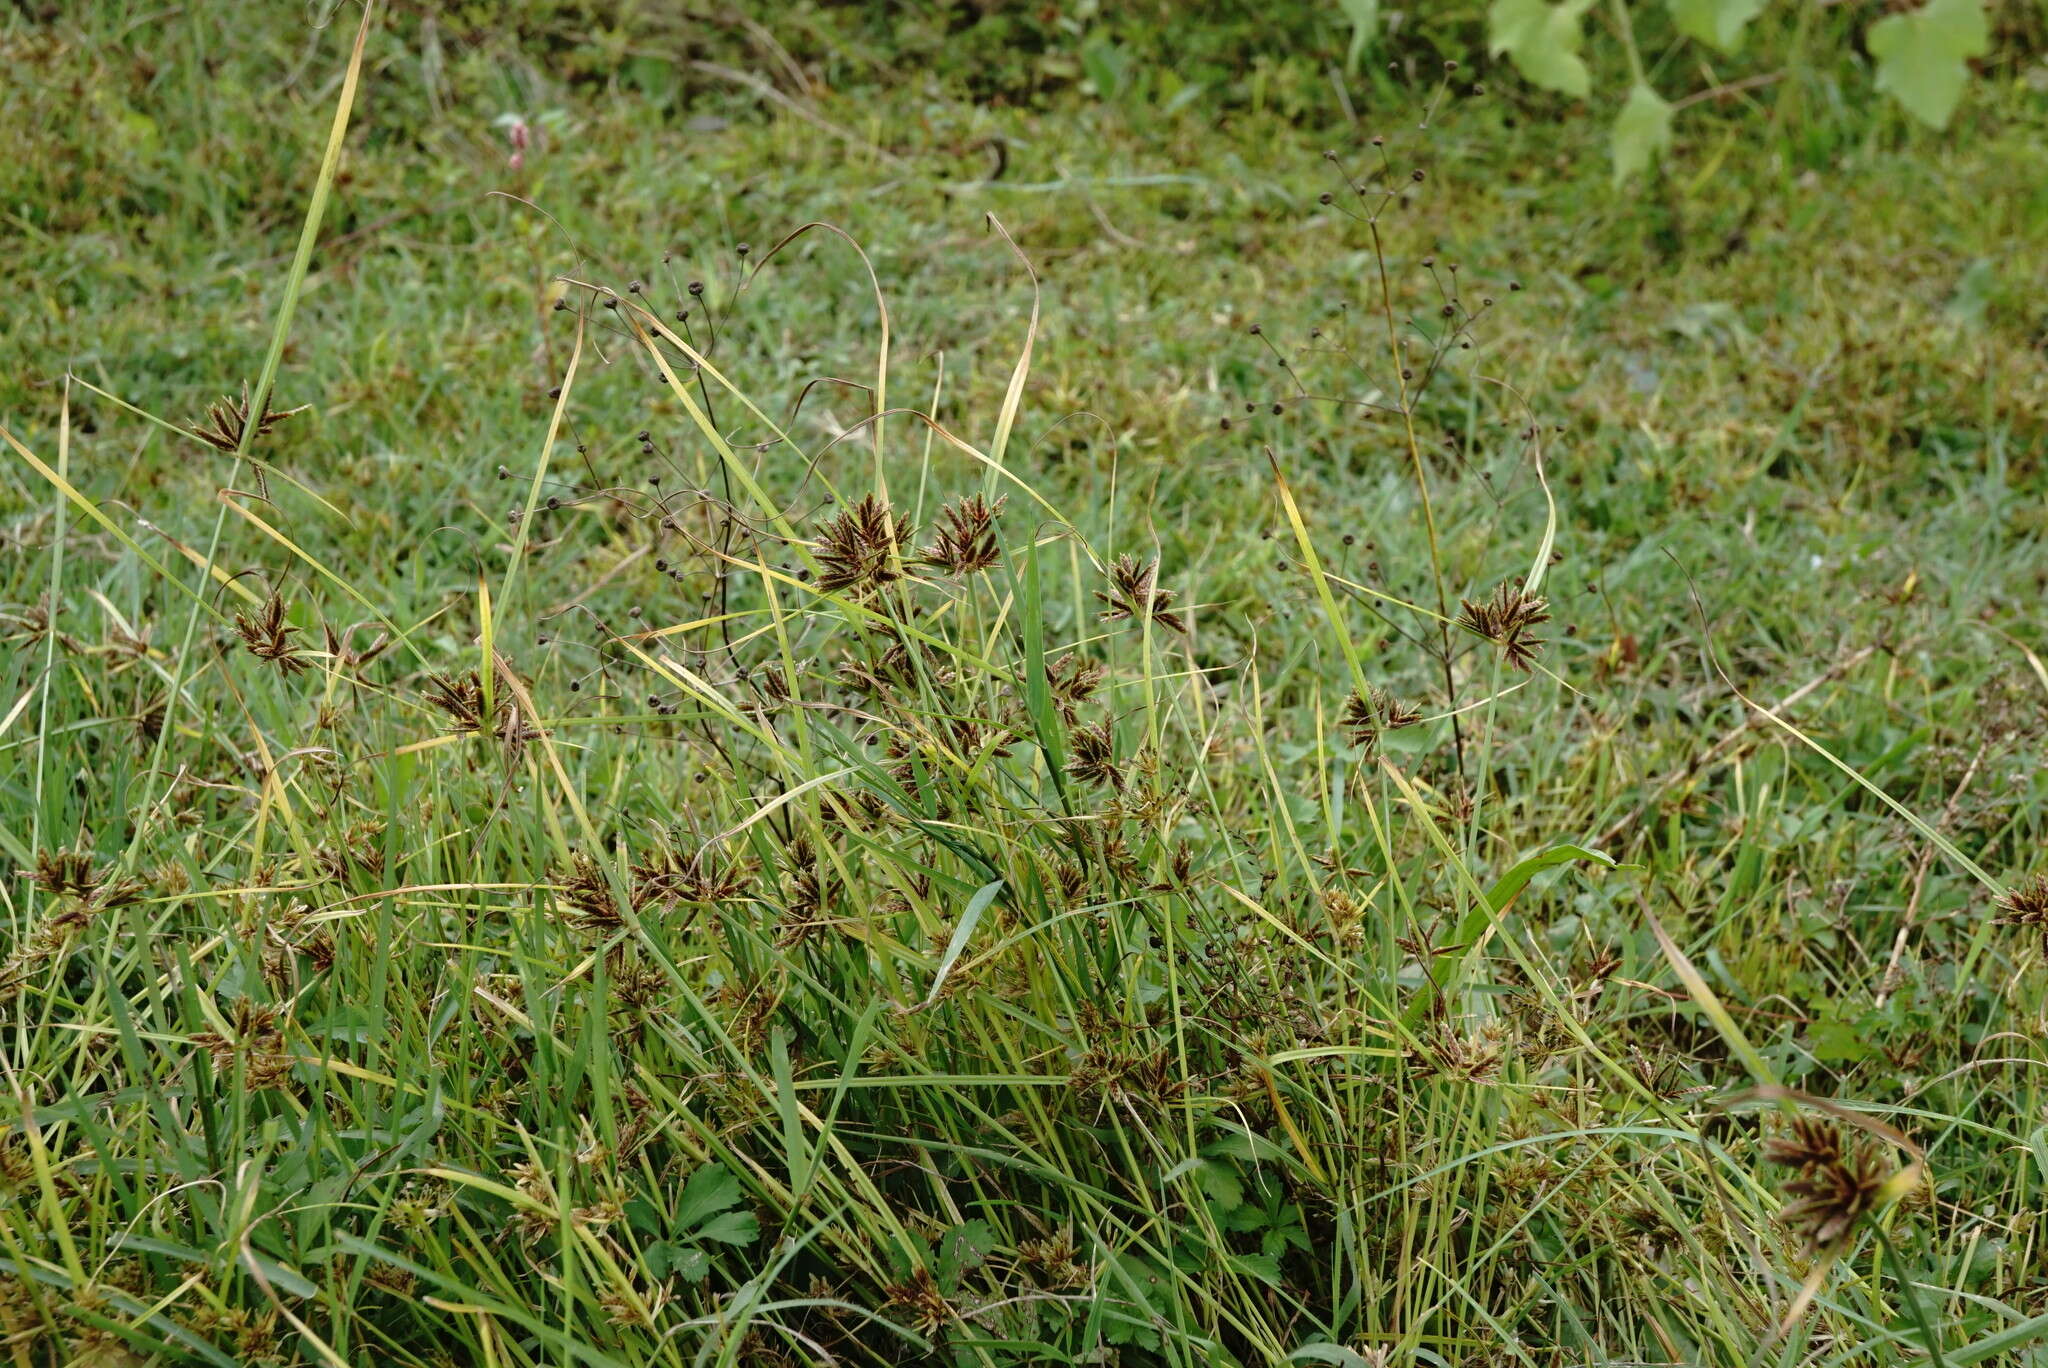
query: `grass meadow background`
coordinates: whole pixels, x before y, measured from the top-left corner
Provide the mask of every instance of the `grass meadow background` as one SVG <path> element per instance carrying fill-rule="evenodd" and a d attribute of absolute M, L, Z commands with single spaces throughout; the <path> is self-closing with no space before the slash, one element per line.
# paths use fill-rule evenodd
<path fill-rule="evenodd" d="M 0 11 L 0 861 L 0 1359 L 13 1364 L 2027 1364 L 2048 1361 L 2048 968 L 2048 366 L 2048 47 L 2038 6 L 1992 5 L 1997 44 L 1942 134 L 1873 93 L 1851 5 L 1766 12 L 1736 69 L 1702 72 L 1661 167 L 1616 187 L 1601 111 L 1531 89 L 1487 56 L 1479 5 L 1417 11 L 1349 72 L 1341 7 L 513 4 L 11 5 Z"/>

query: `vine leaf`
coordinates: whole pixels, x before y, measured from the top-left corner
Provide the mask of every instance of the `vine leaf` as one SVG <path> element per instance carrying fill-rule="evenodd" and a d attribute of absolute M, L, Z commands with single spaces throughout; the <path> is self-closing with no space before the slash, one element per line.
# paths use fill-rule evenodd
<path fill-rule="evenodd" d="M 1340 0 L 1341 7 L 1352 26 L 1352 34 L 1346 61 L 1347 74 L 1355 74 L 1365 50 L 1377 31 L 1379 23 L 1379 0 Z"/>
<path fill-rule="evenodd" d="M 1632 89 L 1611 129 L 1614 184 L 1619 185 L 1648 166 L 1653 158 L 1671 147 L 1674 107 L 1647 84 L 1638 83 Z"/>
<path fill-rule="evenodd" d="M 1675 24 L 1685 35 L 1731 55 L 1739 50 L 1746 26 L 1764 9 L 1765 0 L 1666 0 Z"/>
<path fill-rule="evenodd" d="M 1967 59 L 1984 55 L 1990 50 L 1990 32 L 1981 0 L 1931 0 L 1918 11 L 1890 16 L 1870 25 L 1865 44 L 1877 63 L 1876 87 L 1893 95 L 1912 115 L 1934 128 L 1946 128 L 1970 74 Z"/>
<path fill-rule="evenodd" d="M 1596 0 L 1563 0 L 1554 6 L 1542 0 L 1494 0 L 1488 12 L 1489 54 L 1496 57 L 1506 53 L 1523 77 L 1538 86 L 1583 99 L 1590 91 L 1589 69 L 1577 54 L 1584 37 L 1580 21 Z"/>

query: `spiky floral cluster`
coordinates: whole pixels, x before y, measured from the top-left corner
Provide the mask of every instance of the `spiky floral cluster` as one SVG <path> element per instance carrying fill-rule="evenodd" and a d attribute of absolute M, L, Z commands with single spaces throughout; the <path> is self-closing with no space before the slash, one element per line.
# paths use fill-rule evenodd
<path fill-rule="evenodd" d="M 204 419 L 194 425 L 191 434 L 218 450 L 231 454 L 241 449 L 243 435 L 248 425 L 251 403 L 248 383 L 244 381 L 240 400 L 226 395 L 210 406 Z M 255 437 L 266 436 L 286 419 L 305 412 L 310 404 L 283 411 L 271 408 L 266 399 L 265 410 L 256 425 Z"/>
<path fill-rule="evenodd" d="M 565 919 L 576 929 L 606 933 L 624 926 L 624 919 L 602 867 L 588 855 L 578 854 L 561 878 L 559 890 L 568 911 Z"/>
<path fill-rule="evenodd" d="M 1049 695 L 1055 707 L 1070 727 L 1074 724 L 1078 707 L 1098 691 L 1106 675 L 1106 666 L 1077 653 L 1068 653 L 1046 663 L 1045 672 Z"/>
<path fill-rule="evenodd" d="M 1108 592 L 1095 591 L 1095 597 L 1107 606 L 1097 616 L 1104 623 L 1148 620 L 1170 630 L 1185 633 L 1187 629 L 1183 618 L 1170 608 L 1177 595 L 1157 585 L 1158 561 L 1141 562 L 1127 553 L 1118 555 L 1109 572 L 1110 588 Z"/>
<path fill-rule="evenodd" d="M 2000 910 L 1996 924 L 2037 929 L 2042 937 L 2043 954 L 2048 956 L 2048 873 L 2037 873 L 2021 881 L 1998 897 L 1997 905 Z"/>
<path fill-rule="evenodd" d="M 249 652 L 288 676 L 308 668 L 308 662 L 300 655 L 298 645 L 290 638 L 301 629 L 286 622 L 287 606 L 281 595 L 273 591 L 253 618 L 237 612 L 235 619 L 235 630 Z"/>
<path fill-rule="evenodd" d="M 1478 601 L 1461 599 L 1460 626 L 1494 643 L 1500 650 L 1504 661 L 1512 668 L 1526 672 L 1531 670 L 1544 642 L 1533 634 L 1534 628 L 1550 619 L 1545 598 L 1528 594 L 1519 584 L 1502 583 L 1490 598 Z"/>
<path fill-rule="evenodd" d="M 820 567 L 816 585 L 827 592 L 846 591 L 857 597 L 867 596 L 902 578 L 901 562 L 910 538 L 910 528 L 896 518 L 886 501 L 869 492 L 852 507 L 827 520 L 820 529 L 816 549 Z"/>
<path fill-rule="evenodd" d="M 1109 723 L 1105 721 L 1073 728 L 1069 735 L 1069 756 L 1066 766 L 1066 773 L 1080 783 L 1091 785 L 1107 785 L 1114 789 L 1121 789 L 1124 781 L 1123 768 L 1117 763 L 1114 739 Z"/>
<path fill-rule="evenodd" d="M 258 1005 L 246 997 L 237 999 L 226 1032 L 207 1031 L 194 1034 L 193 1043 L 206 1050 L 214 1072 L 230 1076 L 238 1064 L 245 1070 L 244 1076 L 251 1089 L 264 1090 L 283 1087 L 289 1080 L 294 1061 L 286 1051 L 286 1041 L 276 1008 Z"/>
<path fill-rule="evenodd" d="M 1397 699 L 1388 690 L 1376 685 L 1369 685 L 1363 694 L 1355 690 L 1347 697 L 1340 716 L 1340 723 L 1348 739 L 1370 753 L 1375 749 L 1382 732 L 1418 725 L 1422 718 L 1418 709 Z"/>
<path fill-rule="evenodd" d="M 941 509 L 935 530 L 935 541 L 922 552 L 923 562 L 954 576 L 961 577 L 986 571 L 1000 562 L 1001 553 L 995 537 L 994 523 L 1008 500 L 1000 497 L 991 505 L 983 496 L 976 494 L 949 503 Z"/>
<path fill-rule="evenodd" d="M 1783 1189 L 1792 1200 L 1780 1211 L 1781 1219 L 1804 1237 L 1809 1251 L 1826 1248 L 1844 1237 L 1864 1215 L 1874 1209 L 1890 1172 L 1873 1148 L 1847 1137 L 1834 1122 L 1805 1117 L 1795 1117 L 1786 1133 L 1765 1143 L 1765 1157 L 1771 1162 L 1796 1169 L 1798 1174 Z"/>
<path fill-rule="evenodd" d="M 501 667 L 498 686 L 487 701 L 479 673 L 472 671 L 463 676 L 437 676 L 430 679 L 424 691 L 425 701 L 446 717 L 449 730 L 458 734 L 493 734 L 512 751 L 541 735 L 540 730 L 527 721 Z"/>

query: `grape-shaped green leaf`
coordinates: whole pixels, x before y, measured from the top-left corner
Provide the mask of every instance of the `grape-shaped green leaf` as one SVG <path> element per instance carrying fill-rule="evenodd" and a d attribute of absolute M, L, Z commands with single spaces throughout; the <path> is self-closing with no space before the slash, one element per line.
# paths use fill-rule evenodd
<path fill-rule="evenodd" d="M 1646 168 L 1654 156 L 1669 149 L 1672 139 L 1673 107 L 1646 84 L 1638 83 L 1631 91 L 1611 130 L 1614 181 L 1617 185 Z"/>
<path fill-rule="evenodd" d="M 1675 24 L 1683 34 L 1731 55 L 1740 48 L 1745 27 L 1764 8 L 1765 0 L 1667 0 Z"/>
<path fill-rule="evenodd" d="M 1932 127 L 1945 128 L 1953 113 L 1969 75 L 1968 59 L 1986 54 L 1990 47 L 1990 32 L 1981 0 L 1931 0 L 1918 11 L 1882 18 L 1868 29 L 1866 44 L 1877 65 L 1876 87 L 1893 95 L 1916 117 Z"/>
<path fill-rule="evenodd" d="M 1489 51 L 1492 56 L 1508 54 L 1519 72 L 1533 84 L 1580 98 L 1587 96 L 1591 84 L 1588 69 L 1577 54 L 1583 39 L 1580 21 L 1596 0 L 1566 0 L 1554 5 L 1538 0 L 1494 0 L 1488 13 Z"/>

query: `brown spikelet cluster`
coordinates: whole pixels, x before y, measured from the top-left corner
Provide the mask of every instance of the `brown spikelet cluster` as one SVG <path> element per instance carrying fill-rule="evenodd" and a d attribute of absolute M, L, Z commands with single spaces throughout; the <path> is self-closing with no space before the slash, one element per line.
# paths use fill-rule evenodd
<path fill-rule="evenodd" d="M 879 696 L 895 690 L 914 689 L 921 675 L 933 685 L 941 688 L 948 687 L 956 680 L 957 672 L 935 653 L 921 644 L 914 646 L 899 637 L 891 636 L 874 642 L 874 648 L 862 655 L 850 656 L 839 664 L 836 673 L 839 682 L 848 689 L 871 696 Z"/>
<path fill-rule="evenodd" d="M 608 932 L 624 926 L 624 918 L 600 865 L 591 856 L 578 854 L 573 860 L 569 869 L 561 878 L 559 886 L 562 899 L 568 905 L 567 922 L 579 930 Z"/>
<path fill-rule="evenodd" d="M 83 942 L 82 934 L 102 911 L 135 902 L 147 889 L 139 878 L 111 879 L 94 867 L 90 856 L 82 851 L 40 852 L 31 867 L 19 873 L 52 900 L 39 918 L 25 930 L 4 960 L 0 960 L 0 1002 L 9 1001 L 37 972 L 62 961 Z"/>
<path fill-rule="evenodd" d="M 933 1274 L 927 1269 L 919 1268 L 903 1281 L 883 1288 L 887 1308 L 900 1312 L 911 1326 L 923 1334 L 932 1335 L 944 1328 L 952 1319 L 953 1313 Z"/>
<path fill-rule="evenodd" d="M 326 651 L 333 660 L 337 668 L 351 674 L 358 674 L 390 648 L 394 641 L 387 633 L 380 631 L 368 643 L 357 645 L 355 639 L 356 633 L 363 624 L 355 624 L 342 633 L 337 634 L 331 626 L 323 626 Z"/>
<path fill-rule="evenodd" d="M 467 734 L 484 730 L 485 704 L 480 678 L 474 670 L 465 677 L 438 676 L 430 680 L 424 692 L 425 700 L 448 718 L 451 731 Z"/>
<path fill-rule="evenodd" d="M 1063 1229 L 1044 1238 L 1020 1240 L 1017 1247 L 1017 1257 L 1020 1264 L 1031 1272 L 1040 1285 L 1055 1290 L 1084 1286 L 1093 1274 L 1093 1267 L 1079 1258 L 1070 1233 Z"/>
<path fill-rule="evenodd" d="M 1460 626 L 1495 643 L 1509 667 L 1526 672 L 1531 669 L 1544 644 L 1533 632 L 1536 627 L 1550 619 L 1545 599 L 1525 592 L 1519 585 L 1503 582 L 1489 599 L 1479 601 L 1461 600 Z"/>
<path fill-rule="evenodd" d="M 274 590 L 253 618 L 237 612 L 235 620 L 235 630 L 249 652 L 288 675 L 307 669 L 308 662 L 299 654 L 299 647 L 290 637 L 301 629 L 286 622 L 287 605 L 280 595 Z"/>
<path fill-rule="evenodd" d="M 1186 633 L 1185 621 L 1170 608 L 1177 595 L 1157 585 L 1158 561 L 1141 562 L 1127 553 L 1119 555 L 1109 570 L 1110 588 L 1108 593 L 1096 591 L 1095 597 L 1107 606 L 1097 616 L 1104 623 L 1149 620 L 1169 630 Z"/>
<path fill-rule="evenodd" d="M 105 872 L 96 868 L 90 854 L 83 851 L 61 850 L 38 852 L 30 869 L 19 871 L 35 888 L 54 898 L 68 898 L 75 901 L 76 909 L 71 915 L 124 905 L 136 901 L 145 891 L 146 885 L 139 879 L 109 880 Z"/>
<path fill-rule="evenodd" d="M 103 876 L 95 869 L 91 854 L 80 851 L 61 850 L 53 852 L 38 852 L 31 868 L 19 872 L 37 889 L 51 896 L 70 896 L 88 901 L 100 885 Z"/>
<path fill-rule="evenodd" d="M 248 424 L 251 402 L 248 384 L 244 381 L 240 400 L 225 395 L 210 406 L 204 419 L 193 426 L 192 435 L 220 451 L 231 454 L 240 449 L 244 432 Z M 306 411 L 310 404 L 283 411 L 271 408 L 266 400 L 265 411 L 256 425 L 255 437 L 267 436 L 284 420 Z"/>
<path fill-rule="evenodd" d="M 2048 873 L 2037 873 L 2016 884 L 1997 898 L 1997 905 L 2000 910 L 1995 924 L 2037 929 L 2042 937 L 2043 954 L 2048 956 Z"/>
<path fill-rule="evenodd" d="M 1846 1235 L 1874 1206 L 1890 1172 L 1872 1147 L 1846 1136 L 1834 1122 L 1797 1116 L 1786 1133 L 1767 1142 L 1764 1153 L 1769 1161 L 1798 1170 L 1795 1178 L 1785 1184 L 1785 1192 L 1791 1199 L 1780 1213 L 1781 1219 L 1805 1238 L 1809 1252 L 1832 1245 Z"/>
<path fill-rule="evenodd" d="M 1070 753 L 1065 772 L 1079 782 L 1092 785 L 1106 784 L 1115 789 L 1122 789 L 1124 778 L 1122 770 L 1116 761 L 1114 741 L 1109 723 L 1105 721 L 1088 726 L 1074 728 L 1069 735 Z"/>
<path fill-rule="evenodd" d="M 257 1091 L 281 1087 L 288 1081 L 293 1062 L 286 1050 L 286 1040 L 275 1008 L 260 1006 L 247 998 L 237 999 L 228 1032 L 201 1032 L 194 1035 L 192 1042 L 207 1051 L 210 1063 L 216 1074 L 230 1075 L 239 1062 L 244 1068 L 248 1087 Z"/>
<path fill-rule="evenodd" d="M 430 679 L 423 693 L 425 701 L 446 717 L 449 731 L 459 734 L 490 734 L 514 751 L 542 734 L 540 730 L 527 721 L 500 669 L 499 685 L 487 705 L 480 676 L 474 670 L 463 676 L 436 676 Z"/>
<path fill-rule="evenodd" d="M 871 594 L 902 578 L 901 561 L 911 531 L 898 521 L 887 503 L 871 492 L 853 506 L 827 520 L 820 529 L 816 549 L 820 565 L 817 587 L 828 592 L 847 591 L 860 598 Z"/>
<path fill-rule="evenodd" d="M 1095 694 L 1104 680 L 1107 667 L 1077 653 L 1068 653 L 1048 662 L 1044 668 L 1051 699 L 1065 721 L 1071 726 L 1075 722 L 1077 708 Z"/>
<path fill-rule="evenodd" d="M 633 900 L 635 912 L 677 904 L 706 905 L 738 900 L 750 891 L 757 867 L 750 861 L 717 859 L 708 848 L 687 859 L 678 852 L 666 848 L 653 852 L 631 866 Z"/>
<path fill-rule="evenodd" d="M 1365 694 L 1355 690 L 1346 698 L 1340 717 L 1340 725 L 1350 741 L 1371 753 L 1383 732 L 1417 725 L 1422 719 L 1418 709 L 1397 699 L 1388 691 L 1378 685 L 1369 685 Z"/>
<path fill-rule="evenodd" d="M 974 494 L 947 504 L 941 509 L 935 529 L 935 541 L 921 553 L 923 562 L 954 576 L 965 576 L 986 571 L 999 563 L 1001 553 L 995 536 L 994 521 L 1001 513 L 1008 498 L 1000 497 L 991 505 L 982 495 Z"/>

